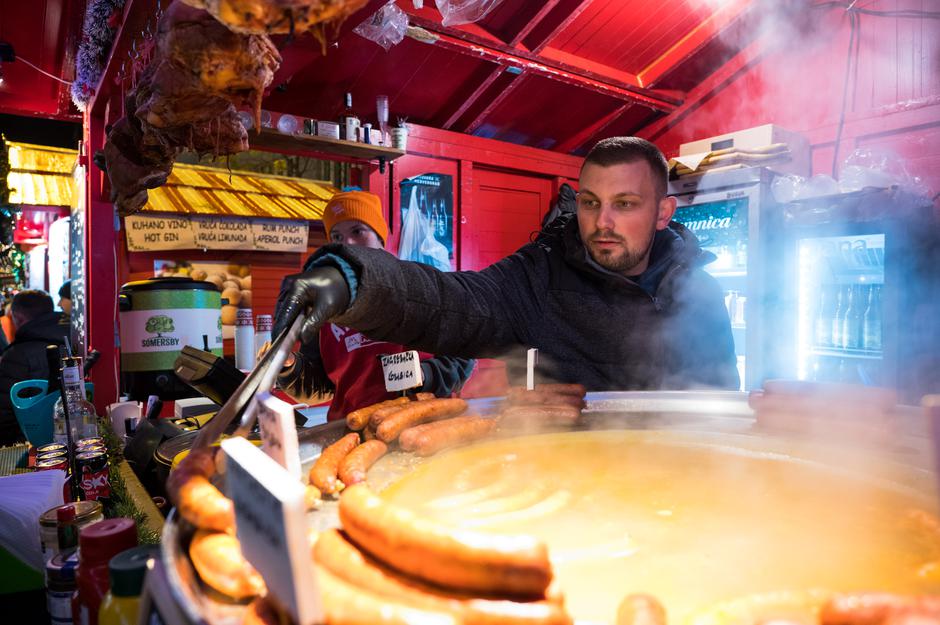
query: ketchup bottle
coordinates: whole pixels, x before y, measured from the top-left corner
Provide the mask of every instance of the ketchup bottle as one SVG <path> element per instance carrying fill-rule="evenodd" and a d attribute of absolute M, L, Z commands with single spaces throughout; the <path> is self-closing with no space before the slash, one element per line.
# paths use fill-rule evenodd
<path fill-rule="evenodd" d="M 73 622 L 77 625 L 98 625 L 98 612 L 102 599 L 109 589 L 109 561 L 114 556 L 137 545 L 136 523 L 131 518 L 115 518 L 104 520 L 81 529 L 79 535 L 79 565 L 76 577 L 76 591 L 73 597 Z"/>

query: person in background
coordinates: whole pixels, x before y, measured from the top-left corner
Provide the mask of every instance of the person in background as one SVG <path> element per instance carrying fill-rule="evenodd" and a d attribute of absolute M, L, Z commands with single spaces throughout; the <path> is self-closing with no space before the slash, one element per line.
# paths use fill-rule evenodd
<path fill-rule="evenodd" d="M 13 342 L 0 354 L 0 445 L 8 445 L 25 440 L 16 420 L 9 391 L 16 382 L 32 379 L 47 379 L 49 374 L 46 352 L 46 345 L 64 345 L 69 332 L 69 326 L 61 323 L 61 313 L 55 312 L 52 298 L 44 291 L 26 290 L 18 293 L 12 300 L 11 315 L 16 329 Z"/>
<path fill-rule="evenodd" d="M 0 302 L 2 302 L 2 316 L 0 316 L 0 329 L 2 329 L 3 339 L 3 348 L 13 340 L 15 332 L 15 328 L 12 319 L 10 308 L 12 303 L 13 293 L 4 296 L 0 296 Z"/>
<path fill-rule="evenodd" d="M 581 168 L 575 214 L 554 219 L 533 242 L 483 270 L 444 273 L 422 265 L 403 262 L 363 247 L 328 245 L 317 251 L 302 273 L 285 279 L 281 325 L 299 313 L 308 316 L 301 336 L 309 335 L 319 322 L 328 321 L 357 329 L 375 339 L 403 342 L 425 350 L 462 356 L 508 359 L 510 382 L 520 383 L 518 363 L 525 363 L 525 348 L 539 348 L 537 379 L 582 384 L 590 391 L 682 389 L 706 387 L 737 389 L 739 384 L 731 327 L 720 286 L 703 268 L 716 257 L 700 247 L 695 235 L 672 219 L 678 202 L 667 194 L 668 164 L 656 145 L 636 137 L 613 137 L 599 142 L 587 154 Z"/>
<path fill-rule="evenodd" d="M 395 397 L 386 388 L 379 355 L 398 353 L 409 349 L 403 345 L 374 340 L 360 332 L 338 325 L 326 324 L 315 338 L 302 342 L 300 350 L 289 359 L 278 379 L 278 386 L 298 399 L 333 392 L 327 420 L 341 419 L 353 410 Z M 379 250 L 391 257 L 384 249 L 388 231 L 379 196 L 363 191 L 348 191 L 334 195 L 324 210 L 323 220 L 330 242 Z M 418 390 L 445 397 L 459 391 L 472 372 L 476 361 L 461 358 L 435 357 L 427 353 L 420 353 L 423 384 Z M 280 314 L 283 299 L 279 296 L 275 319 Z"/>
<path fill-rule="evenodd" d="M 58 293 L 59 299 L 57 305 L 61 310 L 64 323 L 69 323 L 72 310 L 71 280 L 66 280 L 60 287 Z"/>

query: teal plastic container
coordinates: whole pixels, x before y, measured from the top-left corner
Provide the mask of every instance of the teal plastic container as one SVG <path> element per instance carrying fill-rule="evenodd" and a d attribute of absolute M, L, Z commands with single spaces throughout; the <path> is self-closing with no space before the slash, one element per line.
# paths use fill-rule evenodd
<path fill-rule="evenodd" d="M 10 392 L 15 415 L 23 433 L 32 446 L 38 446 L 53 442 L 53 422 L 54 406 L 60 395 L 58 390 L 53 393 L 48 393 L 48 380 L 33 379 L 20 382 L 13 385 Z M 93 384 L 85 383 L 86 394 L 93 393 Z"/>

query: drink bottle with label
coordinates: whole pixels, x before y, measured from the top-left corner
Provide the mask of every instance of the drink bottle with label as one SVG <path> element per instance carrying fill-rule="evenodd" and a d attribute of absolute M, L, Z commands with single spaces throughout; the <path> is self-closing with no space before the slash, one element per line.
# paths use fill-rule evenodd
<path fill-rule="evenodd" d="M 862 345 L 862 318 L 864 314 L 862 300 L 862 291 L 860 286 L 851 286 L 848 292 L 848 304 L 845 311 L 843 321 L 842 344 L 845 349 L 861 349 Z"/>
<path fill-rule="evenodd" d="M 881 294 L 881 287 L 877 285 L 871 285 L 869 289 L 868 305 L 864 315 L 862 324 L 863 328 L 863 348 L 867 350 L 876 351 L 882 350 L 883 343 L 882 337 Z"/>
<path fill-rule="evenodd" d="M 841 287 L 837 286 L 835 289 L 835 304 L 831 321 L 832 330 L 831 331 L 831 343 L 833 347 L 840 348 L 843 346 L 843 328 L 844 314 L 848 301 L 847 291 L 851 287 Z"/>

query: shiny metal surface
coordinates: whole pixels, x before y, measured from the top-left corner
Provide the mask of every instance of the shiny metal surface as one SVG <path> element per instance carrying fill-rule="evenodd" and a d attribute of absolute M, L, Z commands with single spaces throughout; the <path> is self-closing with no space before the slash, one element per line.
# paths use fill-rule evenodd
<path fill-rule="evenodd" d="M 588 394 L 582 429 L 660 430 L 702 434 L 702 438 L 732 447 L 749 448 L 758 447 L 797 461 L 806 459 L 862 475 L 895 489 L 919 496 L 934 492 L 935 480 L 925 418 L 916 407 L 898 407 L 896 414 L 900 435 L 890 448 L 867 449 L 824 442 L 811 442 L 768 433 L 759 429 L 744 392 L 691 392 L 617 392 Z M 240 623 L 243 607 L 212 596 L 196 578 L 186 553 L 192 528 L 177 519 L 174 512 L 165 525 L 163 536 L 163 557 L 177 601 L 193 623 L 226 625 Z M 322 450 L 347 432 L 344 421 L 337 421 L 299 431 L 301 458 L 305 473 Z M 369 476 L 370 485 L 380 490 L 424 461 L 409 454 L 391 453 L 376 464 Z M 320 530 L 338 525 L 336 501 L 326 501 L 320 509 L 310 514 L 310 524 Z M 471 411 L 493 416 L 499 408 L 502 398 L 470 400 Z M 322 408 L 304 411 L 314 421 Z M 531 432 L 507 432 L 504 436 L 526 435 Z"/>

